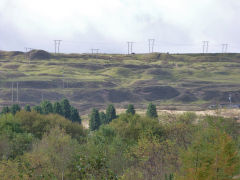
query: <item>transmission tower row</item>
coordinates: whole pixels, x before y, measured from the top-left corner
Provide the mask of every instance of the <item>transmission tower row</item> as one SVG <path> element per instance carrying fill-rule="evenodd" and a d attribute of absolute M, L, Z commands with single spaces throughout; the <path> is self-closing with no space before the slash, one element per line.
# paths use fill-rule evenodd
<path fill-rule="evenodd" d="M 156 39 L 148 39 L 148 51 L 149 53 L 153 53 L 154 52 L 155 40 Z M 204 54 L 209 52 L 209 41 L 202 41 L 202 53 Z M 54 44 L 55 54 L 61 53 L 60 52 L 60 47 L 62 40 L 54 40 Z M 137 42 L 128 41 L 127 44 L 127 54 L 133 54 L 133 44 Z M 229 46 L 229 44 L 222 44 L 222 53 L 227 53 L 227 50 Z M 25 48 L 26 54 L 26 59 L 29 59 L 29 64 L 30 62 L 29 54 L 26 53 L 33 49 L 31 48 Z M 99 49 L 91 49 L 91 53 L 93 54 L 97 54 L 99 53 Z"/>

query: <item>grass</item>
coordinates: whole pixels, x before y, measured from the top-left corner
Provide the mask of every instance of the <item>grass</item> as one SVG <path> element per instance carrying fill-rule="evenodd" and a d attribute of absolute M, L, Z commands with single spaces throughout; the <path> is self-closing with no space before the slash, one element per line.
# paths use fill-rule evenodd
<path fill-rule="evenodd" d="M 112 86 L 104 85 L 93 87 L 95 91 L 107 89 L 114 89 L 118 90 L 123 88 L 133 92 L 136 87 L 141 88 L 159 85 L 175 87 L 183 95 L 186 90 L 191 91 L 198 95 L 198 100 L 186 104 L 196 106 L 200 106 L 212 103 L 211 100 L 203 100 L 202 95 L 204 91 L 209 89 L 219 91 L 237 91 L 240 86 L 239 82 L 240 76 L 240 54 L 227 54 L 223 56 L 220 54 L 208 54 L 204 56 L 200 54 L 162 54 L 154 53 L 150 54 L 122 55 L 116 55 L 102 54 L 98 55 L 97 59 L 88 54 L 78 55 L 74 58 L 69 55 L 59 55 L 58 58 L 32 60 L 30 65 L 23 55 L 12 56 L 10 52 L 0 52 L 4 55 L 0 59 L 0 82 L 4 82 L 0 87 L 0 89 L 5 89 L 11 91 L 5 84 L 10 82 L 39 81 L 47 82 L 58 81 L 61 83 L 63 79 L 73 83 L 85 83 L 84 87 L 68 89 L 69 96 L 66 92 L 64 96 L 72 97 L 72 101 L 77 104 L 96 103 L 83 100 L 83 102 L 74 102 L 72 95 L 78 91 L 80 92 L 84 89 L 86 91 L 93 88 L 85 84 L 89 82 L 104 83 L 112 83 Z M 155 101 L 163 106 L 172 105 L 178 105 L 184 102 L 176 101 L 176 97 L 168 100 Z M 155 74 L 150 72 L 159 68 L 169 74 Z M 136 103 L 149 103 L 145 100 L 140 98 Z M 216 87 L 211 87 L 211 85 L 228 85 L 228 87 L 223 86 L 222 88 Z M 0 94 L 0 103 L 6 103 L 3 99 Z M 50 88 L 42 88 L 46 94 Z M 108 94 L 101 94 L 104 98 Z M 133 65 L 138 68 L 134 68 L 128 65 Z M 30 103 L 34 104 L 34 98 Z M 111 100 L 106 100 L 103 104 Z M 122 103 L 127 103 L 126 100 Z"/>

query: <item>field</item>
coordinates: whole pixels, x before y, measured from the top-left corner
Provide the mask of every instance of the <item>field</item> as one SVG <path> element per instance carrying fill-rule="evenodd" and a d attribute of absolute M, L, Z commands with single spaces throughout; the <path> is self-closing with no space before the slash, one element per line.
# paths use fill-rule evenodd
<path fill-rule="evenodd" d="M 26 54 L 19 52 L 10 52 L 0 51 L 0 105 L 8 105 L 12 103 L 12 82 L 13 84 L 13 101 L 17 102 L 17 81 L 19 86 L 18 97 L 19 103 L 22 105 L 28 104 L 33 105 L 38 103 L 43 99 L 47 99 L 52 101 L 56 101 L 65 97 L 69 99 L 73 105 L 77 107 L 81 113 L 85 114 L 93 107 L 104 109 L 107 104 L 112 103 L 119 109 L 124 109 L 130 103 L 134 104 L 137 109 L 146 109 L 148 102 L 154 102 L 158 107 L 158 109 L 175 110 L 205 110 L 209 105 L 214 104 L 228 103 L 229 94 L 231 94 L 233 103 L 240 103 L 240 85 L 239 81 L 240 77 L 240 54 L 162 54 L 158 53 L 125 55 L 115 54 L 53 54 L 40 50 L 34 50 Z"/>

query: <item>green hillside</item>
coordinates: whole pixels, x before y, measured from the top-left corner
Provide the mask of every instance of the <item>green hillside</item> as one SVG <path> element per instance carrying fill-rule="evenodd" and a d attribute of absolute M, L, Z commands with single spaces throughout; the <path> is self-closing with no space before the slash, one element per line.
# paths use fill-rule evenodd
<path fill-rule="evenodd" d="M 104 108 L 107 103 L 115 103 L 118 108 L 126 107 L 127 104 L 132 103 L 138 108 L 145 108 L 149 102 L 153 102 L 162 109 L 176 109 L 195 110 L 207 108 L 209 104 L 228 103 L 229 94 L 231 93 L 233 103 L 240 103 L 240 54 L 158 54 L 160 53 L 127 55 L 111 54 L 60 54 L 56 55 L 40 50 L 34 50 L 26 54 L 19 52 L 10 52 L 0 51 L 0 105 L 12 104 L 12 82 L 14 87 L 13 96 L 15 103 L 17 100 L 17 81 L 19 87 L 18 98 L 21 105 L 29 104 L 34 105 L 44 99 L 55 101 L 66 97 L 82 112 L 87 111 L 93 107 Z"/>

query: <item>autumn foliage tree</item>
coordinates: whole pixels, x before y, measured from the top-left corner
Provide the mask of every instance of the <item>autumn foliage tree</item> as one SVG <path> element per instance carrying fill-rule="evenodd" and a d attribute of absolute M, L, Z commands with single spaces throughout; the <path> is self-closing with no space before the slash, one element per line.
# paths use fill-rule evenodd
<path fill-rule="evenodd" d="M 181 172 L 178 178 L 183 180 L 194 179 L 202 180 L 209 179 L 216 179 L 220 180 L 231 179 L 238 173 L 240 162 L 240 157 L 238 153 L 237 147 L 235 143 L 232 139 L 232 137 L 227 134 L 216 129 L 208 129 L 203 132 L 199 133 L 197 137 L 192 144 L 187 150 L 182 152 L 181 158 L 182 165 Z"/>

